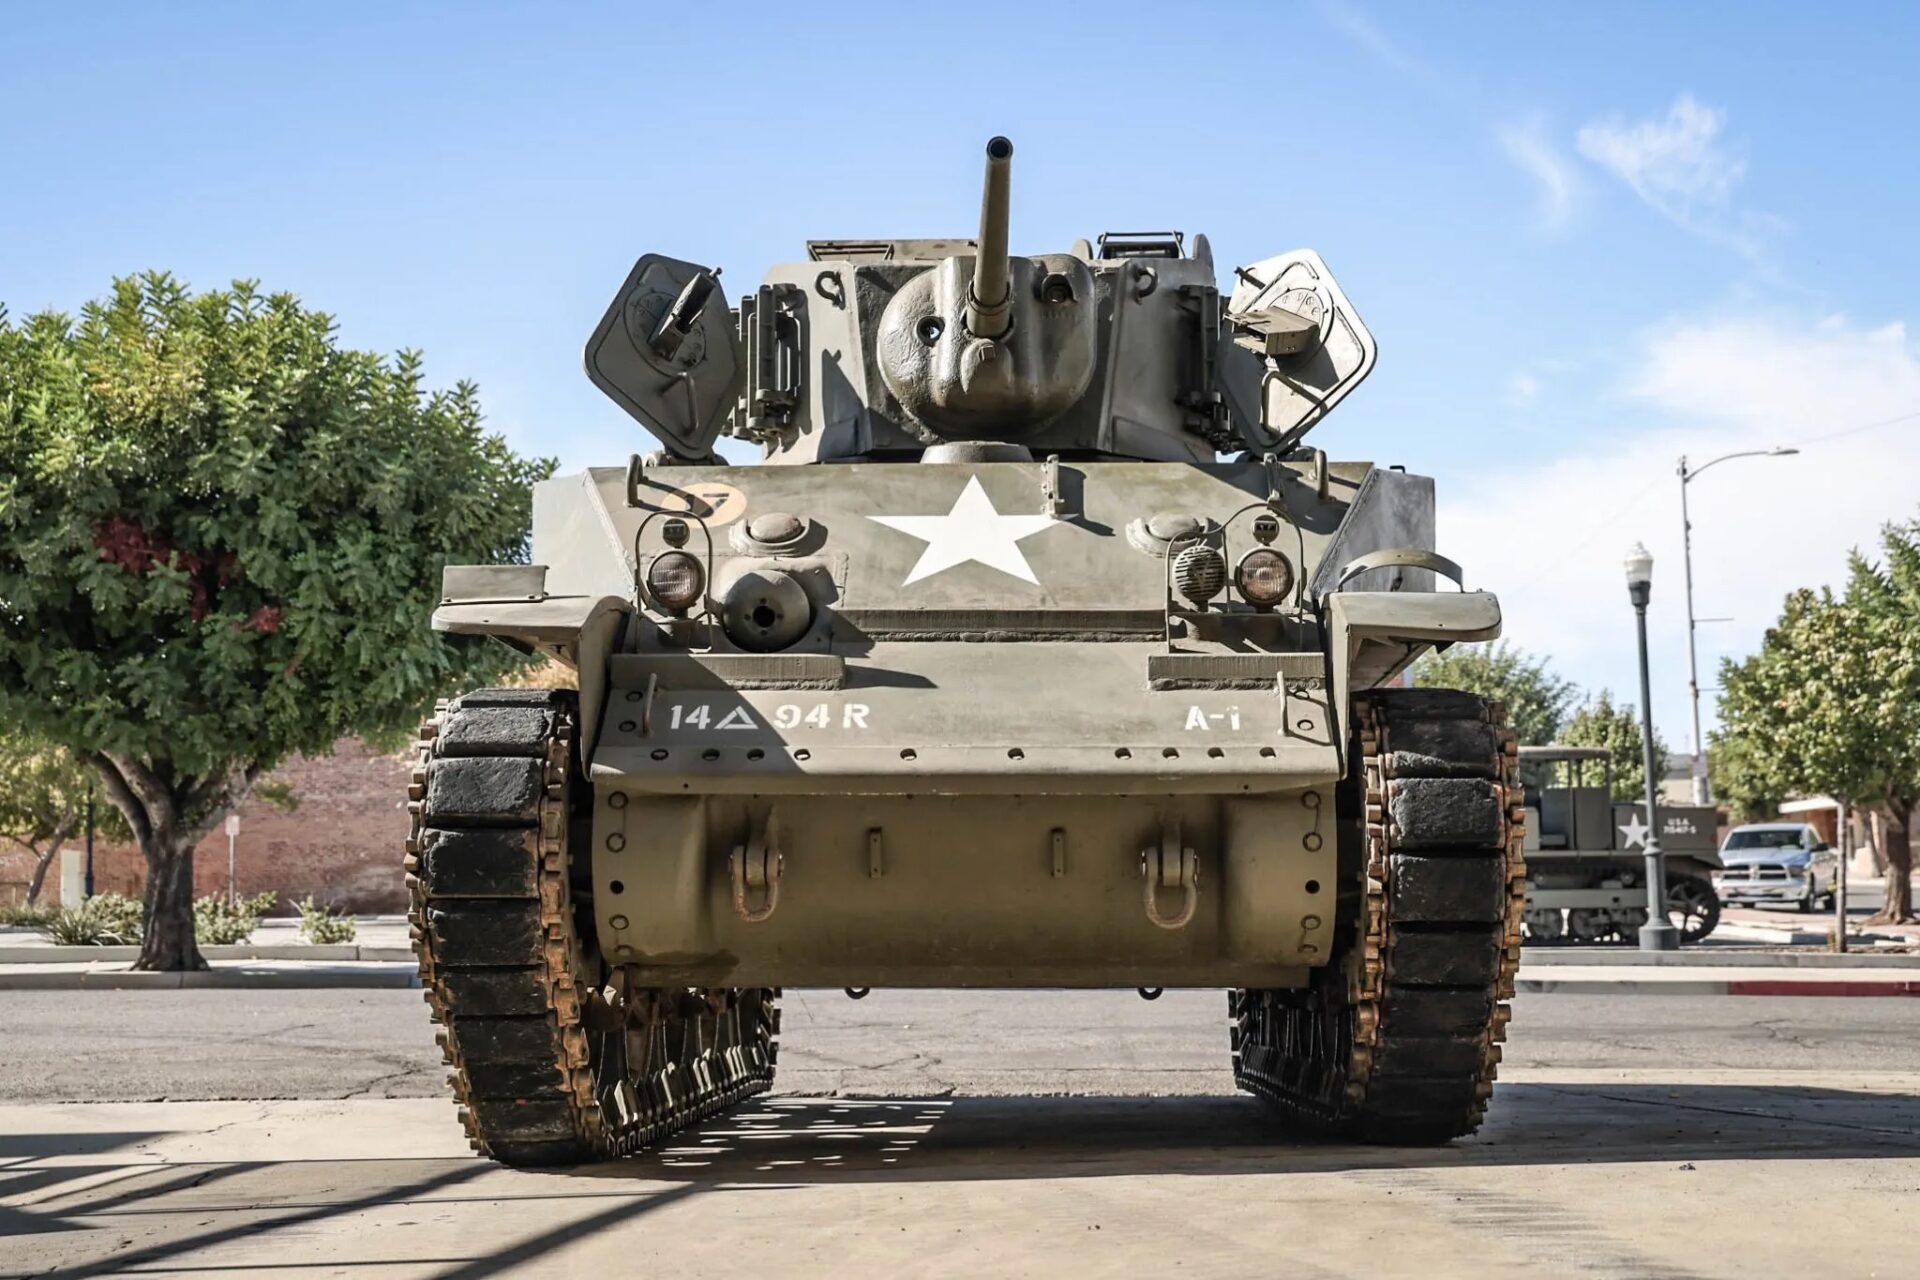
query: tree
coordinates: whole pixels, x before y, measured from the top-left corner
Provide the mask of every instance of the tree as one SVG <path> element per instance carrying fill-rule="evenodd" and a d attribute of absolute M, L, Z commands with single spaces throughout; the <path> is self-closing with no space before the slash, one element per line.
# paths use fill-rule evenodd
<path fill-rule="evenodd" d="M 441 691 L 494 678 L 517 661 L 501 647 L 459 648 L 426 627 L 443 563 L 525 559 L 532 482 L 551 473 L 552 462 L 519 458 L 483 427 L 475 388 L 426 393 L 417 352 L 388 359 L 339 347 L 332 319 L 286 294 L 262 294 L 250 283 L 196 295 L 164 273 L 122 279 L 76 321 L 51 311 L 14 323 L 0 310 L 0 719 L 61 745 L 94 770 L 146 856 L 141 969 L 204 968 L 191 931 L 192 849 L 269 769 L 291 753 L 323 753 L 344 733 L 397 734 Z"/>
<path fill-rule="evenodd" d="M 1457 689 L 1500 700 L 1506 705 L 1509 722 L 1522 744 L 1545 744 L 1555 741 L 1575 694 L 1575 686 L 1552 672 L 1544 661 L 1502 640 L 1492 645 L 1463 645 L 1421 657 L 1413 667 L 1412 678 L 1417 686 Z"/>
<path fill-rule="evenodd" d="M 90 775 L 69 752 L 45 742 L 17 736 L 0 738 L 0 837 L 24 849 L 33 860 L 25 901 L 28 906 L 36 905 L 51 867 L 63 848 L 84 827 Z M 111 838 L 126 838 L 127 833 L 110 810 L 99 815 L 107 819 L 103 827 Z"/>
<path fill-rule="evenodd" d="M 1614 702 L 1610 691 L 1603 689 L 1580 706 L 1560 731 L 1559 739 L 1563 744 L 1605 748 L 1609 753 L 1613 799 L 1623 801 L 1642 801 L 1646 791 L 1642 726 L 1634 704 Z M 1654 745 L 1656 763 L 1663 766 L 1668 749 L 1655 730 Z"/>
<path fill-rule="evenodd" d="M 1862 798 L 1886 819 L 1888 870 L 1883 908 L 1871 923 L 1906 923 L 1915 920 L 1912 892 L 1914 814 L 1920 803 L 1920 634 L 1916 634 L 1916 620 L 1920 620 L 1920 520 L 1884 525 L 1882 532 L 1883 561 L 1876 563 L 1856 553 L 1851 559 L 1846 601 L 1868 621 L 1868 630 L 1859 638 L 1889 695 L 1879 708 L 1873 725 L 1883 732 L 1873 741 L 1876 764 L 1871 792 Z"/>
<path fill-rule="evenodd" d="M 1736 821 L 1762 821 L 1777 811 L 1780 802 L 1790 797 L 1775 789 L 1776 784 L 1765 772 L 1765 761 L 1756 757 L 1755 750 L 1746 737 L 1730 735 L 1723 728 L 1709 734 L 1707 761 L 1712 794 L 1727 806 Z"/>
<path fill-rule="evenodd" d="M 1778 796 L 1817 793 L 1881 812 L 1887 820 L 1889 865 L 1885 902 L 1874 923 L 1899 923 L 1913 920 L 1911 835 L 1915 807 L 1920 804 L 1920 636 L 1912 622 L 1920 608 L 1920 526 L 1890 526 L 1883 535 L 1885 562 L 1877 565 L 1856 554 L 1845 595 L 1799 590 L 1788 597 L 1779 622 L 1768 631 L 1759 651 L 1741 662 L 1723 662 L 1720 746 L 1740 763 L 1740 784 L 1751 793 Z"/>

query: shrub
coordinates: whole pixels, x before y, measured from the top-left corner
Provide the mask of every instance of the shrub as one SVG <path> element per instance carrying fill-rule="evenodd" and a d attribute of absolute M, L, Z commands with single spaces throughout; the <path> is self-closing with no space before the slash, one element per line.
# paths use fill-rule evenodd
<path fill-rule="evenodd" d="M 301 919 L 301 933 L 309 943 L 324 944 L 350 942 L 355 939 L 355 925 L 352 917 L 344 913 L 336 913 L 331 908 L 318 904 L 310 896 L 297 904 Z"/>
<path fill-rule="evenodd" d="M 64 907 L 55 912 L 41 930 L 56 945 L 133 945 L 141 941 L 142 905 L 139 900 L 115 893 L 105 893 L 86 899 L 76 907 Z"/>
<path fill-rule="evenodd" d="M 36 929 L 44 929 L 58 915 L 58 908 L 23 905 L 0 906 L 0 925 L 18 926 Z"/>
<path fill-rule="evenodd" d="M 202 945 L 232 945 L 246 942 L 257 927 L 259 917 L 275 905 L 278 893 L 268 892 L 253 897 L 240 899 L 230 905 L 224 895 L 210 895 L 196 899 L 193 908 L 195 941 Z"/>

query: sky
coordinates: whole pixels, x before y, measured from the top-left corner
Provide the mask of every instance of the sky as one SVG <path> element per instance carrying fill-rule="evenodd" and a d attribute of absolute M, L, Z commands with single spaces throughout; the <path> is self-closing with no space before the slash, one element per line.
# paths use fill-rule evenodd
<path fill-rule="evenodd" d="M 1677 458 L 1792 445 L 1797 457 L 1733 459 L 1692 484 L 1698 614 L 1708 720 L 1719 658 L 1751 652 L 1791 588 L 1841 580 L 1850 548 L 1872 548 L 1881 524 L 1920 515 L 1920 149 L 1920 9 L 1909 5 L 1457 6 L 1323 3 L 1041 5 L 978 0 L 968 5 L 48 5 L 12 7 L 0 35 L 0 300 L 13 314 L 77 308 L 123 273 L 162 267 L 203 288 L 249 277 L 336 314 L 344 341 L 378 351 L 422 349 L 430 381 L 476 380 L 491 423 L 520 451 L 557 457 L 564 469 L 620 462 L 652 442 L 580 373 L 580 348 L 635 258 L 651 250 L 722 266 L 735 292 L 815 238 L 972 234 L 984 138 L 1014 138 L 1013 249 L 1048 253 L 1105 230 L 1167 227 L 1208 234 L 1222 270 L 1301 246 L 1322 253 L 1380 344 L 1378 371 L 1310 439 L 1334 456 L 1405 465 L 1438 481 L 1441 549 L 1504 601 L 1508 636 L 1587 688 L 1637 694 L 1633 631 L 1620 560 L 1636 540 L 1653 551 L 1654 712 L 1666 740 L 1687 740 Z"/>

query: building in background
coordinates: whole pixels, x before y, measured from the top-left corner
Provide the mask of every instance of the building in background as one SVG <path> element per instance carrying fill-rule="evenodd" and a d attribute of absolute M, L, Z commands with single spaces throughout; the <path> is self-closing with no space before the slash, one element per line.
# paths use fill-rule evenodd
<path fill-rule="evenodd" d="M 242 896 L 276 891 L 283 910 L 305 897 L 357 914 L 404 911 L 407 899 L 402 861 L 409 820 L 405 809 L 410 757 L 382 754 L 355 738 L 338 742 L 331 756 L 294 758 L 271 776 L 290 785 L 294 809 L 284 812 L 255 795 L 239 809 L 240 829 L 235 844 L 237 889 Z M 94 890 L 140 896 L 144 885 L 145 861 L 137 846 L 95 840 Z M 195 895 L 225 892 L 228 886 L 228 843 L 223 827 L 219 825 L 195 848 Z M 85 841 L 77 832 L 60 857 L 67 864 L 50 872 L 40 898 L 44 905 L 62 905 L 62 880 L 71 888 L 80 884 Z M 23 851 L 0 850 L 0 885 L 25 884 L 32 867 Z"/>

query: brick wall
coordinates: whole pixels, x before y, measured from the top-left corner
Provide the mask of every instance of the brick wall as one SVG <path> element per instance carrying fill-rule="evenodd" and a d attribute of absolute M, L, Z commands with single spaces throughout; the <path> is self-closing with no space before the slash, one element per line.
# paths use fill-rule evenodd
<path fill-rule="evenodd" d="M 407 825 L 405 794 L 410 763 L 406 758 L 380 755 L 356 739 L 343 739 L 330 757 L 295 758 L 273 775 L 291 784 L 298 808 L 286 814 L 254 798 L 240 809 L 241 831 L 235 843 L 238 889 L 243 896 L 273 890 L 281 894 L 281 908 L 310 895 L 320 902 L 356 912 L 400 912 L 407 906 L 402 861 Z M 140 895 L 144 881 L 144 862 L 136 846 L 95 842 L 95 891 Z M 195 894 L 224 892 L 228 882 L 227 836 L 219 827 L 195 849 Z M 25 855 L 11 849 L 0 855 L 0 884 L 25 881 L 32 867 Z M 42 903 L 58 903 L 60 876 L 57 862 L 49 873 Z"/>

